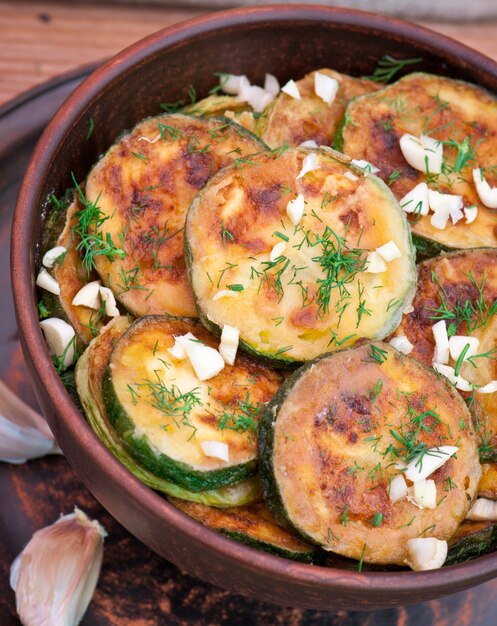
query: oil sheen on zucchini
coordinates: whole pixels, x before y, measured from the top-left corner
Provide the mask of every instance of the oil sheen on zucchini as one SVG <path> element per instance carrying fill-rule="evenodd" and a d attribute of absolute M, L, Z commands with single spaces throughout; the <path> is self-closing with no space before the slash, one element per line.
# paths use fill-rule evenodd
<path fill-rule="evenodd" d="M 490 246 L 497 247 L 497 212 L 484 206 L 479 200 L 472 178 L 472 168 L 484 166 L 486 179 L 493 187 L 497 182 L 496 158 L 497 144 L 497 99 L 485 90 L 469 83 L 423 73 L 413 73 L 388 86 L 382 91 L 357 98 L 349 104 L 345 123 L 342 129 L 341 144 L 343 151 L 355 159 L 367 159 L 381 170 L 378 175 L 390 184 L 393 192 L 399 200 L 420 182 L 425 181 L 431 189 L 462 196 L 466 207 L 475 205 L 479 208 L 476 220 L 469 226 L 463 218 L 454 225 L 450 220 L 444 230 L 433 227 L 428 216 L 410 215 L 413 233 L 422 244 L 421 251 L 424 258 L 438 254 L 441 250 Z M 406 132 L 416 136 L 425 134 L 444 143 L 442 174 L 427 174 L 413 169 L 404 158 L 400 149 L 399 140 Z"/>
<path fill-rule="evenodd" d="M 174 344 L 174 337 L 190 332 L 200 341 L 215 348 L 219 344 L 200 324 L 193 321 L 154 316 L 138 319 L 116 343 L 111 354 L 103 385 L 103 395 L 108 416 L 128 452 L 139 463 L 158 476 L 193 491 L 201 491 L 235 483 L 254 474 L 257 467 L 256 433 L 259 415 L 263 407 L 274 395 L 282 380 L 281 375 L 253 362 L 249 357 L 238 355 L 234 366 L 227 365 L 218 375 L 204 382 L 199 381 L 188 359 L 178 361 L 168 351 Z M 222 442 L 228 445 L 229 462 L 203 454 L 201 442 Z"/>
<path fill-rule="evenodd" d="M 256 477 L 252 477 L 235 484 L 204 492 L 192 492 L 172 482 L 162 479 L 140 465 L 130 456 L 108 420 L 102 394 L 102 386 L 103 376 L 114 344 L 126 330 L 132 321 L 124 315 L 111 321 L 90 344 L 76 364 L 76 383 L 79 396 L 89 424 L 102 442 L 110 451 L 135 477 L 148 486 L 167 495 L 216 507 L 224 507 L 241 506 L 259 501 L 261 497 L 260 481 Z"/>
<path fill-rule="evenodd" d="M 497 527 L 495 522 L 485 521 L 478 522 L 466 520 L 462 522 L 455 534 L 449 541 L 449 549 L 445 565 L 451 565 L 469 560 L 478 557 L 495 549 L 497 541 Z"/>
<path fill-rule="evenodd" d="M 46 311 L 46 317 L 58 317 L 66 321 L 73 326 L 80 346 L 86 345 L 98 332 L 104 323 L 105 315 L 103 311 L 98 311 L 85 306 L 76 306 L 72 304 L 73 298 L 85 284 L 98 278 L 95 273 L 86 269 L 83 264 L 81 254 L 77 249 L 80 239 L 74 231 L 78 213 L 82 208 L 76 197 L 72 193 L 67 202 L 58 202 L 56 207 L 52 207 L 45 223 L 44 229 L 42 256 L 47 251 L 56 246 L 62 246 L 66 248 L 66 253 L 57 260 L 49 271 L 59 284 L 61 294 L 57 295 L 41 289 L 41 301 Z"/>
<path fill-rule="evenodd" d="M 477 337 L 480 342 L 477 353 L 470 362 L 464 361 L 459 371 L 461 376 L 475 385 L 484 385 L 497 377 L 497 249 L 487 248 L 460 251 L 442 255 L 419 264 L 418 288 L 412 305 L 415 310 L 403 316 L 401 324 L 393 335 L 405 335 L 414 347 L 410 356 L 431 367 L 435 345 L 432 327 L 437 321 L 445 320 L 449 334 Z M 462 392 L 473 416 L 478 435 L 481 459 L 489 462 L 497 460 L 497 393 L 482 394 L 475 392 Z M 450 359 L 450 366 L 455 367 L 456 363 Z"/>
<path fill-rule="evenodd" d="M 291 146 L 299 146 L 303 141 L 314 140 L 319 145 L 331 146 L 337 129 L 343 118 L 347 103 L 354 97 L 377 90 L 381 88 L 377 83 L 361 78 L 356 78 L 328 69 L 321 69 L 317 71 L 338 81 L 339 87 L 336 95 L 332 103 L 328 104 L 316 95 L 314 85 L 315 75 L 314 71 L 296 82 L 301 98 L 296 99 L 282 92 L 271 102 L 257 122 L 256 132 L 272 149 L 285 143 Z"/>
<path fill-rule="evenodd" d="M 380 564 L 403 564 L 407 556 L 407 539 L 420 536 L 450 539 L 467 513 L 469 504 L 475 496 L 481 473 L 475 437 L 468 410 L 459 394 L 431 370 L 381 342 L 367 343 L 323 357 L 299 369 L 284 384 L 261 418 L 259 436 L 260 464 L 266 502 L 277 519 L 286 519 L 301 535 L 328 550 L 356 560 Z M 458 447 L 457 456 L 451 458 L 430 477 L 436 484 L 438 504 L 435 509 L 421 509 L 406 499 L 392 504 L 389 495 L 390 479 L 401 471 L 395 464 L 408 462 L 421 451 L 439 446 L 441 442 Z M 445 490 L 450 478 L 451 490 Z"/>
<path fill-rule="evenodd" d="M 289 148 L 241 160 L 216 175 L 194 200 L 187 216 L 185 250 L 193 289 L 202 321 L 215 332 L 224 324 L 239 327 L 241 344 L 246 350 L 281 365 L 310 360 L 323 353 L 355 342 L 359 337 L 382 338 L 398 325 L 404 307 L 412 299 L 416 278 L 413 247 L 405 215 L 385 184 L 378 178 L 353 168 L 344 156 L 329 149 L 316 150 Z M 386 271 L 378 274 L 365 273 L 367 253 L 393 240 L 402 256 L 388 264 Z M 305 213 L 295 227 L 287 214 L 287 206 L 299 193 L 305 197 Z M 306 157 L 316 158 L 317 168 L 298 179 Z M 270 255 L 277 244 L 284 247 L 271 262 Z"/>
<path fill-rule="evenodd" d="M 242 543 L 282 557 L 298 561 L 311 562 L 315 548 L 306 544 L 280 525 L 276 524 L 271 515 L 264 504 L 233 508 L 221 510 L 191 502 L 187 502 L 170 497 L 172 504 L 189 516 L 206 526 Z"/>
<path fill-rule="evenodd" d="M 219 169 L 245 156 L 265 149 L 264 145 L 250 132 L 226 118 L 200 118 L 177 114 L 170 114 L 147 119 L 119 139 L 89 173 L 86 185 L 86 195 L 88 202 L 98 206 L 104 221 L 100 227 L 104 237 L 110 236 L 115 246 L 124 250 L 124 258 L 110 257 L 103 254 L 95 257 L 96 266 L 104 284 L 110 286 L 115 295 L 133 315 L 166 314 L 177 316 L 196 316 L 195 306 L 187 278 L 183 254 L 183 233 L 185 214 L 194 196 Z M 94 226 L 89 230 L 94 234 Z"/>

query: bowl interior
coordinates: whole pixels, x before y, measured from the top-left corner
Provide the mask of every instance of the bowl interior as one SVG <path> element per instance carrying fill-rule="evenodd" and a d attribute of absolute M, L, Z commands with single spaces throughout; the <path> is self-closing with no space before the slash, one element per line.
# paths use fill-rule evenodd
<path fill-rule="evenodd" d="M 199 99 L 217 84 L 216 71 L 248 75 L 252 82 L 262 84 L 266 71 L 275 74 L 282 83 L 324 66 L 358 76 L 371 74 L 378 60 L 386 54 L 399 58 L 422 57 L 421 63 L 414 68 L 475 82 L 497 93 L 497 68 L 492 61 L 448 39 L 407 23 L 365 13 L 319 7 L 293 6 L 238 10 L 206 16 L 158 33 L 124 51 L 88 78 L 62 107 L 40 141 L 22 187 L 13 228 L 12 255 L 14 293 L 22 343 L 30 366 L 41 406 L 70 462 L 96 497 L 128 529 L 155 550 L 193 574 L 234 591 L 281 604 L 321 608 L 367 608 L 421 601 L 460 589 L 490 578 L 497 569 L 497 555 L 430 573 L 358 573 L 291 563 L 234 543 L 202 527 L 172 508 L 165 500 L 131 477 L 97 440 L 63 388 L 53 368 L 47 367 L 48 355 L 38 324 L 33 279 L 37 259 L 33 251 L 39 243 L 44 211 L 49 194 L 61 195 L 71 184 L 71 172 L 81 182 L 92 165 L 119 135 L 143 118 L 161 113 L 161 103 L 188 101 L 191 85 Z"/>

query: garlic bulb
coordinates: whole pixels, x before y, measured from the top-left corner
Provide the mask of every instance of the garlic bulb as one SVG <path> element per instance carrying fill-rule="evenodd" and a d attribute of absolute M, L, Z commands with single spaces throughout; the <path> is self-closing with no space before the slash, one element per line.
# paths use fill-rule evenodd
<path fill-rule="evenodd" d="M 91 600 L 97 583 L 103 556 L 103 540 L 106 535 L 104 528 L 96 521 L 91 521 L 84 512 L 75 507 L 74 513 L 63 516 L 53 524 L 36 532 L 11 566 L 10 583 L 16 594 L 16 608 L 23 626 L 76 626 L 81 620 Z"/>
<path fill-rule="evenodd" d="M 4 384 L 0 382 L 0 461 L 17 464 L 23 463 L 30 459 L 38 458 L 50 454 L 60 454 L 61 452 L 47 424 L 43 418 L 11 392 Z"/>

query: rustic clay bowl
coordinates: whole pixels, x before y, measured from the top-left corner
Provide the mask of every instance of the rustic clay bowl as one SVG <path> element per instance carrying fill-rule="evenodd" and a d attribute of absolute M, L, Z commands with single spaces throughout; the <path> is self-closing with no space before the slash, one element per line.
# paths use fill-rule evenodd
<path fill-rule="evenodd" d="M 38 324 L 34 281 L 37 250 L 45 201 L 50 193 L 60 194 L 71 184 L 70 171 L 81 181 L 97 158 L 123 129 L 129 128 L 143 117 L 159 113 L 159 103 L 184 99 L 190 84 L 203 97 L 214 84 L 213 72 L 245 73 L 260 84 L 266 71 L 277 75 L 282 83 L 319 67 L 329 67 L 356 75 L 369 75 L 384 53 L 403 58 L 423 57 L 422 69 L 472 81 L 497 93 L 497 64 L 458 43 L 412 24 L 363 12 L 314 6 L 282 6 L 243 9 L 208 15 L 165 29 L 126 49 L 93 73 L 62 106 L 41 137 L 24 179 L 14 219 L 12 239 L 12 279 L 20 337 L 40 405 L 66 457 L 89 489 L 117 520 L 152 549 L 190 573 L 229 590 L 279 604 L 313 608 L 371 608 L 419 602 L 467 588 L 492 578 L 497 572 L 497 553 L 433 572 L 358 572 L 296 563 L 253 550 L 206 529 L 169 505 L 165 499 L 136 480 L 100 443 L 65 390 L 53 367 Z M 86 140 L 90 117 L 95 123 L 90 140 Z"/>

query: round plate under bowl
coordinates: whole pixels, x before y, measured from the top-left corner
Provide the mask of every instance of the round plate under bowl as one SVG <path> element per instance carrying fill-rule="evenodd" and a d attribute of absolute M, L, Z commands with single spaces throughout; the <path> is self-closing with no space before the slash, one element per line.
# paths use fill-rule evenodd
<path fill-rule="evenodd" d="M 131 532 L 151 548 L 190 573 L 226 589 L 283 605 L 317 608 L 373 608 L 418 602 L 455 592 L 492 578 L 497 572 L 497 553 L 432 572 L 357 572 L 295 563 L 248 548 L 205 528 L 175 509 L 162 497 L 141 484 L 101 444 L 65 390 L 52 364 L 38 324 L 34 278 L 43 212 L 49 193 L 62 194 L 71 184 L 71 172 L 81 181 L 100 154 L 109 147 L 120 133 L 144 117 L 160 113 L 160 103 L 188 99 L 188 87 L 193 84 L 199 97 L 205 96 L 216 80 L 213 74 L 218 71 L 248 75 L 253 82 L 262 83 L 266 71 L 277 75 L 282 83 L 322 66 L 359 76 L 371 74 L 379 58 L 386 54 L 402 58 L 423 57 L 419 69 L 475 82 L 497 93 L 497 65 L 486 57 L 440 35 L 408 23 L 363 12 L 313 6 L 294 5 L 241 9 L 208 15 L 165 29 L 126 49 L 95 72 L 69 97 L 46 129 L 36 149 L 23 182 L 15 214 L 12 235 L 12 280 L 20 337 L 40 405 L 69 462 L 102 505 Z"/>

